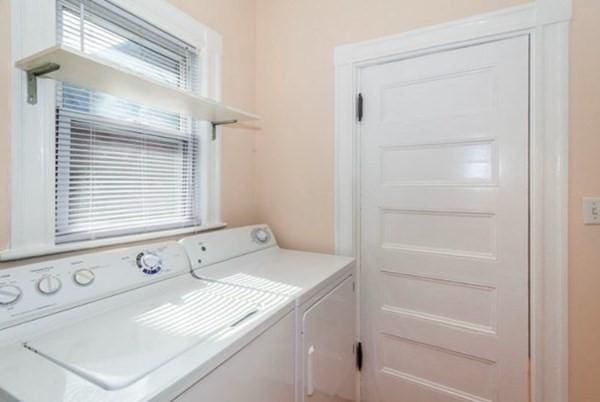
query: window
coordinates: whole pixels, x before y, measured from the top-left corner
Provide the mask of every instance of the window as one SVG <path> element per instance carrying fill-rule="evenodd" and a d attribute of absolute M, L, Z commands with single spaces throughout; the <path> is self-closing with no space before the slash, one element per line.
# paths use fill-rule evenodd
<path fill-rule="evenodd" d="M 56 173 L 56 243 L 85 240 L 158 230 L 200 225 L 198 160 L 199 146 L 197 124 L 189 119 L 156 111 L 109 96 L 64 84 L 57 87 Z"/>
<path fill-rule="evenodd" d="M 13 76 L 12 190 L 10 249 L 0 252 L 0 259 L 12 259 L 184 233 L 223 226 L 220 219 L 218 154 L 220 141 L 211 141 L 210 123 L 195 120 L 182 113 L 175 113 L 63 82 L 38 79 L 38 102 L 34 105 L 26 104 L 26 75 L 15 69 Z M 217 100 L 219 95 L 221 36 L 163 0 L 32 0 L 25 2 L 14 2 L 12 28 L 15 39 L 12 54 L 13 62 L 46 48 L 59 44 L 122 66 L 150 80 Z"/>
<path fill-rule="evenodd" d="M 106 0 L 57 0 L 57 39 L 62 44 L 125 66 L 149 77 L 188 90 L 197 91 L 198 80 L 196 48 L 163 31 Z"/>
<path fill-rule="evenodd" d="M 56 151 L 55 187 L 56 191 L 56 213 L 55 230 L 56 244 L 152 231 L 200 225 L 198 161 L 199 157 L 198 124 L 185 116 L 163 112 L 107 95 L 63 83 L 57 86 Z M 143 22 L 106 2 L 103 6 L 92 1 L 62 0 L 58 3 L 58 36 L 64 44 L 127 66 L 160 81 L 187 89 L 194 87 L 189 72 L 196 58 L 190 47 L 162 32 L 155 32 Z"/>

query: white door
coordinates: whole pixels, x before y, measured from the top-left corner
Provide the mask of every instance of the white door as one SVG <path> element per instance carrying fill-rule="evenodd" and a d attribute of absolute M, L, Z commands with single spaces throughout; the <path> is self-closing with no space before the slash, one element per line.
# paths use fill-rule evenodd
<path fill-rule="evenodd" d="M 363 381 L 364 401 L 407 402 L 475 401 L 526 402 L 528 398 L 528 100 L 529 39 L 522 36 L 509 39 L 434 53 L 364 68 L 360 76 L 360 89 L 364 97 L 364 115 L 361 125 L 361 189 L 362 333 L 365 357 Z"/>
<path fill-rule="evenodd" d="M 308 308 L 302 318 L 303 384 L 299 401 L 310 402 L 348 402 L 355 401 L 356 372 L 354 355 L 353 351 L 356 339 L 356 299 L 354 289 L 354 277 L 349 277 L 321 299 Z"/>

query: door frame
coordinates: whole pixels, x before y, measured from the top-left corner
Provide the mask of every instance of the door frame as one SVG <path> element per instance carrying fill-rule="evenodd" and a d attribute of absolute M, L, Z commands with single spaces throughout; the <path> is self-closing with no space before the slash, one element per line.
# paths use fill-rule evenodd
<path fill-rule="evenodd" d="M 361 69 L 369 66 L 465 46 L 479 44 L 520 35 L 530 35 L 530 262 L 530 314 L 531 402 L 568 402 L 568 239 L 567 235 L 568 191 L 568 121 L 569 29 L 571 17 L 571 0 L 538 0 L 527 4 L 375 40 L 340 46 L 335 50 L 335 253 L 357 257 L 357 268 L 360 273 L 360 126 L 356 120 L 356 99 Z M 360 298 L 360 274 L 358 274 L 358 293 Z"/>

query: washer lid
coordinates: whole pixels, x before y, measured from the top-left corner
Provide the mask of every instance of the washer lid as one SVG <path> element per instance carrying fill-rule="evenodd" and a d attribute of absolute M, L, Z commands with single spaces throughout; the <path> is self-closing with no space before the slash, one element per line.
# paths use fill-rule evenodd
<path fill-rule="evenodd" d="M 153 298 L 95 316 L 30 339 L 24 346 L 57 364 L 108 390 L 114 390 L 126 387 L 181 354 L 188 349 L 201 344 L 210 347 L 211 341 L 223 336 L 240 322 L 256 314 L 260 307 L 260 296 L 248 294 L 248 290 L 226 285 L 195 280 L 191 282 L 188 277 L 186 282 L 179 281 L 167 292 Z"/>
<path fill-rule="evenodd" d="M 197 277 L 255 289 L 295 298 L 302 303 L 315 291 L 319 289 L 330 279 L 343 272 L 353 264 L 354 260 L 349 257 L 308 252 L 289 250 L 272 247 L 267 249 L 249 254 L 230 260 L 200 268 L 194 269 L 193 273 Z"/>

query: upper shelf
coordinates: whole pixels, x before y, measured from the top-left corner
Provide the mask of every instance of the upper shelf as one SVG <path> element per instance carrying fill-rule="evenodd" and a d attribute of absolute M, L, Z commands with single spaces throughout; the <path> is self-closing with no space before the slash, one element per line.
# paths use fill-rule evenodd
<path fill-rule="evenodd" d="M 125 67 L 76 50 L 59 46 L 55 46 L 39 52 L 20 60 L 15 63 L 16 67 L 30 73 L 35 86 L 35 78 L 51 78 L 141 103 L 168 111 L 187 114 L 197 119 L 218 123 L 257 120 L 258 116 L 226 105 L 208 98 L 196 95 L 184 90 L 172 87 L 150 78 L 142 77 L 136 72 Z M 50 64 L 51 68 L 44 68 Z"/>

